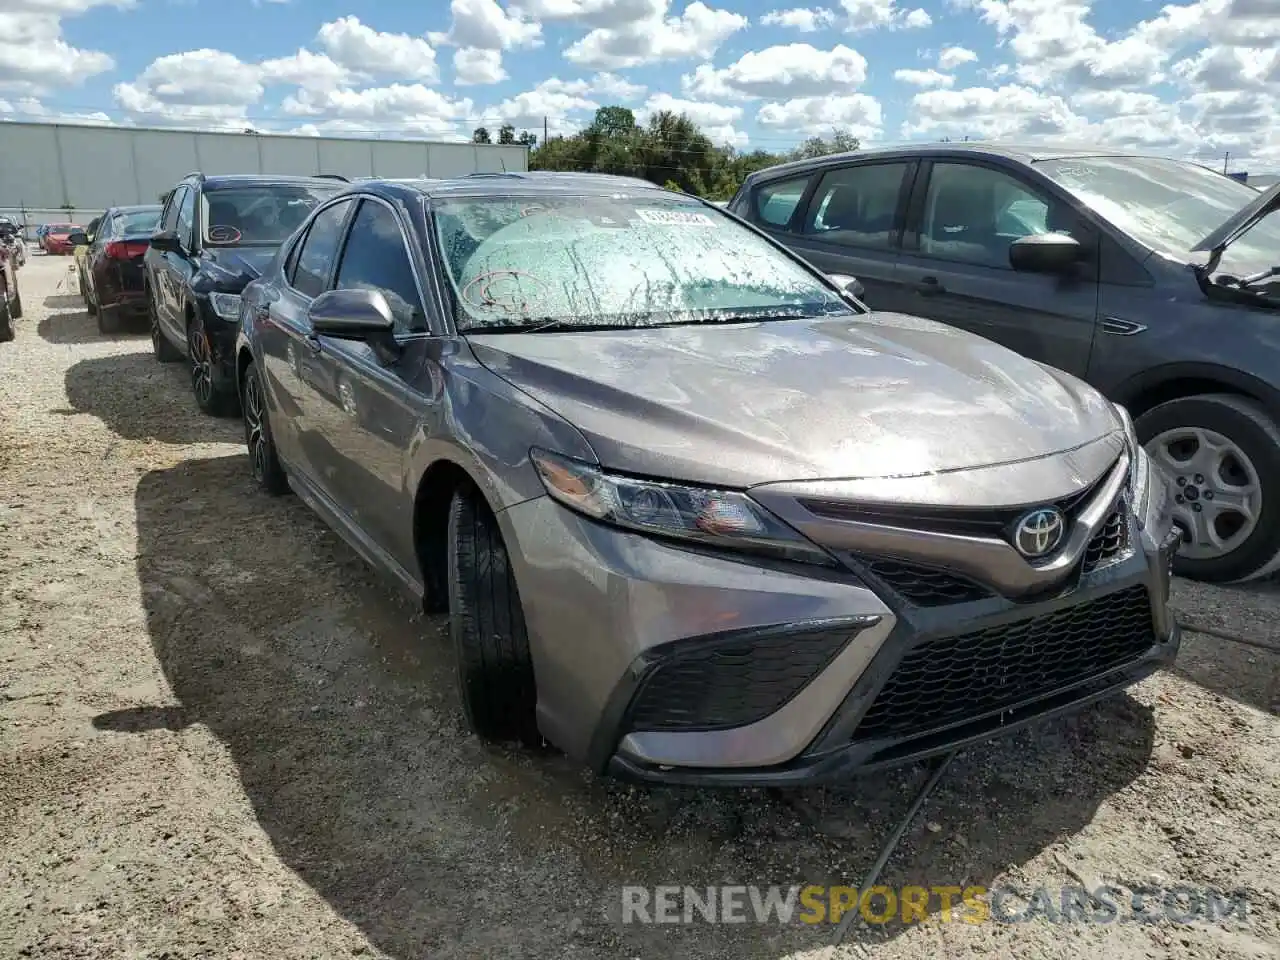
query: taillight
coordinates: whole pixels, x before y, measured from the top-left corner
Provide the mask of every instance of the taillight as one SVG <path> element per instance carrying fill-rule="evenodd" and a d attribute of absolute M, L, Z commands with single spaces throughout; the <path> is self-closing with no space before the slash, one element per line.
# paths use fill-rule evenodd
<path fill-rule="evenodd" d="M 145 241 L 110 241 L 105 248 L 106 257 L 112 259 L 125 260 L 145 255 L 148 245 Z"/>

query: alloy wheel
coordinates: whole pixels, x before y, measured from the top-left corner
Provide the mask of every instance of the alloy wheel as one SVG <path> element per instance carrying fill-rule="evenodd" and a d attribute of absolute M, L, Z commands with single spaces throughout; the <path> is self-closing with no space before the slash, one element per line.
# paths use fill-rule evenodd
<path fill-rule="evenodd" d="M 1167 430 L 1153 437 L 1146 445 L 1147 453 L 1169 472 L 1174 480 L 1174 521 L 1182 528 L 1184 540 L 1180 555 L 1189 559 L 1206 559 L 1223 556 L 1241 546 L 1257 528 L 1263 503 L 1263 490 L 1256 467 L 1239 445 L 1216 431 L 1198 427 L 1182 427 Z"/>
<path fill-rule="evenodd" d="M 192 367 L 192 383 L 195 394 L 202 407 L 209 406 L 213 395 L 212 362 L 211 350 L 207 335 L 200 324 L 194 322 L 189 329 L 188 344 Z"/>
<path fill-rule="evenodd" d="M 253 474 L 257 480 L 263 481 L 266 475 L 268 450 L 264 422 L 264 417 L 261 387 L 256 374 L 250 373 L 246 380 L 244 395 L 243 412 L 246 435 L 246 444 L 250 455 Z"/>

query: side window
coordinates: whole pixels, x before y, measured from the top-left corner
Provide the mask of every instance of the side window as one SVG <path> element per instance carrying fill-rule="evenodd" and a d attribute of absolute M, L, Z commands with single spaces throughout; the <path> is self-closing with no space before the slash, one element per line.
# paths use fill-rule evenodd
<path fill-rule="evenodd" d="M 398 332 L 423 331 L 426 327 L 412 263 L 408 254 L 400 225 L 392 211 L 382 204 L 371 200 L 365 200 L 361 204 L 348 235 L 336 278 L 335 288 L 368 289 L 382 291 L 394 315 Z"/>
<path fill-rule="evenodd" d="M 809 183 L 810 178 L 805 177 L 765 184 L 756 191 L 754 200 L 756 217 L 758 221 L 771 226 L 782 228 L 787 226 Z"/>
<path fill-rule="evenodd" d="M 170 192 L 161 220 L 161 229 L 165 231 L 175 230 L 177 226 L 178 212 L 188 188 L 181 185 Z"/>
<path fill-rule="evenodd" d="M 294 285 L 294 276 L 301 249 L 305 242 L 308 234 L 305 231 L 292 246 L 286 258 L 283 269 L 284 274 L 287 281 L 290 285 Z"/>
<path fill-rule="evenodd" d="M 177 222 L 175 227 L 178 237 L 184 248 L 189 251 L 194 249 L 193 236 L 194 216 L 196 193 L 194 189 L 188 188 L 183 197 L 178 211 Z"/>
<path fill-rule="evenodd" d="M 855 247 L 883 249 L 893 247 L 896 241 L 897 215 L 905 176 L 910 164 L 901 163 L 864 163 L 830 171 L 823 178 L 810 204 L 804 232 L 817 235 L 827 242 Z"/>
<path fill-rule="evenodd" d="M 315 217 L 301 246 L 294 269 L 293 286 L 301 293 L 310 297 L 315 297 L 324 292 L 333 262 L 337 254 L 343 222 L 352 201 L 348 200 L 336 203 L 324 209 Z"/>
<path fill-rule="evenodd" d="M 1047 199 L 1008 174 L 980 166 L 956 163 L 936 163 L 933 167 L 925 200 L 920 237 L 921 254 L 1009 270 L 1009 246 L 1017 238 L 1059 231 L 1068 232 L 1061 221 L 1068 211 L 1053 208 Z"/>
<path fill-rule="evenodd" d="M 112 235 L 112 226 L 115 219 L 105 216 L 96 220 L 91 223 L 88 232 L 93 247 L 102 247 Z"/>

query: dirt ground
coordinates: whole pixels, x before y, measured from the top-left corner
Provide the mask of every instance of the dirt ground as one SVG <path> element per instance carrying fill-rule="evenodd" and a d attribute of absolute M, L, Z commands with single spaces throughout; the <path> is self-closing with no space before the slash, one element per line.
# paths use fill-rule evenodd
<path fill-rule="evenodd" d="M 1179 583 L 1176 601 L 1185 620 L 1225 636 L 1188 633 L 1178 667 L 1082 714 L 965 752 L 950 768 L 885 871 L 882 883 L 1055 889 L 1065 884 L 1212 888 L 1247 893 L 1248 915 L 1218 922 L 1078 923 L 930 922 L 853 927 L 844 947 L 829 948 L 830 928 L 797 924 L 620 924 L 623 884 L 858 884 L 922 776 L 918 768 L 804 793 L 643 790 L 590 776 L 555 755 L 487 748 L 463 731 L 442 623 L 404 604 L 295 498 L 269 499 L 252 488 L 238 422 L 198 414 L 181 365 L 156 365 L 143 332 L 103 338 L 83 311 L 68 258 L 32 256 L 21 277 L 27 313 L 15 342 L 0 345 L 0 958 L 499 958 L 678 957 L 747 960 L 853 957 L 1275 957 L 1280 944 L 1280 584 L 1224 589 Z"/>

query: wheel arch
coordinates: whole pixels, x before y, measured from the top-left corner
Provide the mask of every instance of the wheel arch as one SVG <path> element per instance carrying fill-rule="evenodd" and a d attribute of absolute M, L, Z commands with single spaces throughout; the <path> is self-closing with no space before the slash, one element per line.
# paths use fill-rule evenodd
<path fill-rule="evenodd" d="M 460 490 L 472 490 L 492 512 L 493 507 L 484 491 L 484 485 L 455 459 L 439 458 L 431 462 L 419 477 L 415 492 L 413 514 L 414 547 L 424 588 L 424 606 L 428 612 L 448 612 L 448 591 L 447 586 L 449 510 L 455 493 Z"/>
<path fill-rule="evenodd" d="M 1126 407 L 1135 420 L 1159 404 L 1178 399 L 1207 394 L 1232 394 L 1257 402 L 1274 421 L 1280 422 L 1280 390 L 1251 374 L 1229 367 L 1212 363 L 1187 362 L 1160 366 L 1134 376 L 1111 392 L 1112 399 Z"/>

